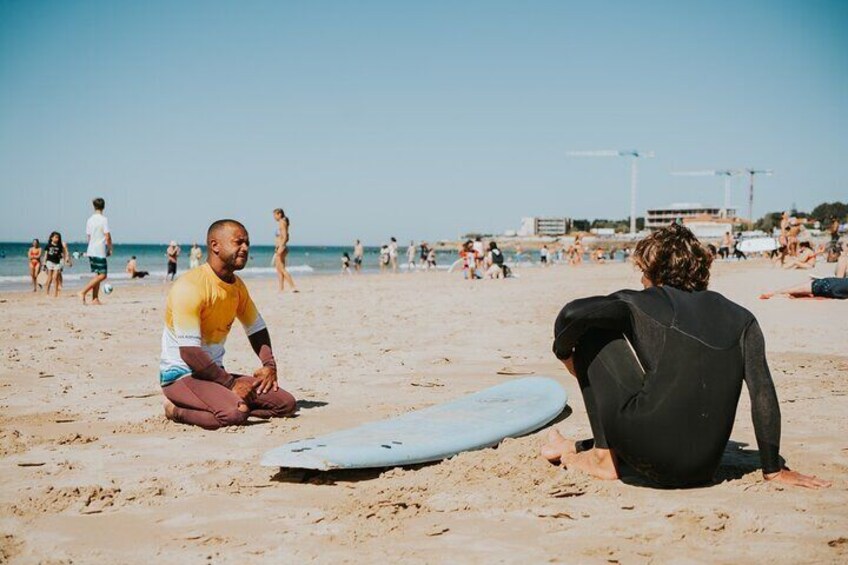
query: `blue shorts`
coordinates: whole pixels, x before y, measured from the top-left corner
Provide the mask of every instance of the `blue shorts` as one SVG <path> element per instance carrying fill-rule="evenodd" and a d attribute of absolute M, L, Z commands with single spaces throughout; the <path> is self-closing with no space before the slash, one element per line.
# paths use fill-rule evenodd
<path fill-rule="evenodd" d="M 107 275 L 107 259 L 104 257 L 89 257 L 90 267 L 91 272 L 96 274 L 103 275 Z"/>
<path fill-rule="evenodd" d="M 848 278 L 826 277 L 828 278 L 816 279 L 812 281 L 811 289 L 814 296 L 839 299 L 848 299 Z"/>
<path fill-rule="evenodd" d="M 160 380 L 160 386 L 164 387 L 171 384 L 183 376 L 190 375 L 191 371 L 178 367 L 173 367 L 163 371 L 160 370 L 159 378 Z"/>

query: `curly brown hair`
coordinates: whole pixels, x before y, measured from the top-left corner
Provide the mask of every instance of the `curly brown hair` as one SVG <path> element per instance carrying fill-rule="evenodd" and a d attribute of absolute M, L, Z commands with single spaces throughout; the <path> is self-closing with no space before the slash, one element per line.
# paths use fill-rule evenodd
<path fill-rule="evenodd" d="M 638 243 L 634 252 L 633 261 L 653 284 L 670 286 L 687 291 L 697 291 L 706 290 L 710 276 L 710 268 L 713 257 L 688 228 L 673 222 L 668 226 L 656 231 Z"/>

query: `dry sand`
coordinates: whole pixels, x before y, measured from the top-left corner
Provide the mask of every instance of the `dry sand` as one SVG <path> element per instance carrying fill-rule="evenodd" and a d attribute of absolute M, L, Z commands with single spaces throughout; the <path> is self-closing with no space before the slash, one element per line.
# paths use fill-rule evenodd
<path fill-rule="evenodd" d="M 756 300 L 759 291 L 803 280 L 806 274 L 780 271 L 763 262 L 716 265 L 712 287 L 752 310 L 761 319 L 783 415 L 783 454 L 791 467 L 835 481 L 832 488 L 818 492 L 763 483 L 744 389 L 731 444 L 713 487 L 667 491 L 619 482 L 599 482 L 548 464 L 536 456 L 543 432 L 424 467 L 370 472 L 278 472 L 257 465 L 262 452 L 286 442 L 429 406 L 513 378 L 496 373 L 505 368 L 553 376 L 567 388 L 573 413 L 556 425 L 568 437 L 590 436 L 579 389 L 550 353 L 553 320 L 565 301 L 638 285 L 638 276 L 626 264 L 525 270 L 517 280 L 468 282 L 444 273 L 386 276 L 302 278 L 300 295 L 277 295 L 270 280 L 248 283 L 270 328 L 284 383 L 301 402 L 299 417 L 212 432 L 166 422 L 162 415 L 157 369 L 166 286 L 119 286 L 102 307 L 84 307 L 69 296 L 57 300 L 20 293 L 0 295 L 3 325 L 0 329 L 0 562 L 291 562 L 295 560 L 343 561 L 480 562 L 845 562 L 848 558 L 848 411 L 847 301 Z M 229 339 L 228 367 L 249 372 L 256 364 L 244 334 L 237 328 Z"/>

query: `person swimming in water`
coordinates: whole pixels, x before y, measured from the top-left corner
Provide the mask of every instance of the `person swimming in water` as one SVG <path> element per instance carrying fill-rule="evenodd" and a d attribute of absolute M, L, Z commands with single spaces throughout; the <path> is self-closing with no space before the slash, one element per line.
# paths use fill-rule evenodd
<path fill-rule="evenodd" d="M 829 487 L 829 482 L 788 469 L 780 458 L 780 408 L 766 359 L 763 335 L 755 317 L 748 311 L 708 288 L 712 258 L 688 229 L 676 223 L 655 232 L 638 243 L 633 258 L 642 273 L 643 291 L 624 290 L 608 295 L 575 300 L 565 306 L 555 321 L 553 351 L 580 385 L 593 438 L 577 442 L 569 441 L 552 428 L 540 453 L 547 459 L 603 479 L 619 479 L 621 463 L 625 463 L 639 475 L 665 487 L 686 487 L 711 483 L 731 434 L 743 380 L 751 397 L 753 422 L 765 480 L 811 488 Z"/>

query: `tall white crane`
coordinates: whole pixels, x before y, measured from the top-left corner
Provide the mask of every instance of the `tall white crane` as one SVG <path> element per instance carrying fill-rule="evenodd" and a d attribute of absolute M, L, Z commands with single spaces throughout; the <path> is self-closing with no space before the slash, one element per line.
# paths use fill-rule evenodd
<path fill-rule="evenodd" d="M 566 153 L 570 157 L 631 157 L 631 195 L 630 218 L 630 235 L 636 234 L 636 199 L 638 179 L 638 173 L 637 162 L 639 158 L 649 158 L 654 157 L 654 151 L 624 150 L 595 150 L 591 151 L 570 151 Z"/>
<path fill-rule="evenodd" d="M 724 215 L 728 216 L 728 211 L 731 207 L 731 177 L 745 174 L 746 170 L 736 169 L 723 169 L 721 170 L 682 171 L 675 171 L 671 172 L 672 175 L 681 176 L 724 176 Z"/>
<path fill-rule="evenodd" d="M 766 176 L 770 176 L 773 174 L 773 170 L 748 168 L 743 170 L 744 173 L 749 175 L 749 198 L 748 213 L 749 221 L 753 226 L 754 220 L 753 212 L 754 190 L 754 179 L 756 175 L 761 174 Z"/>

